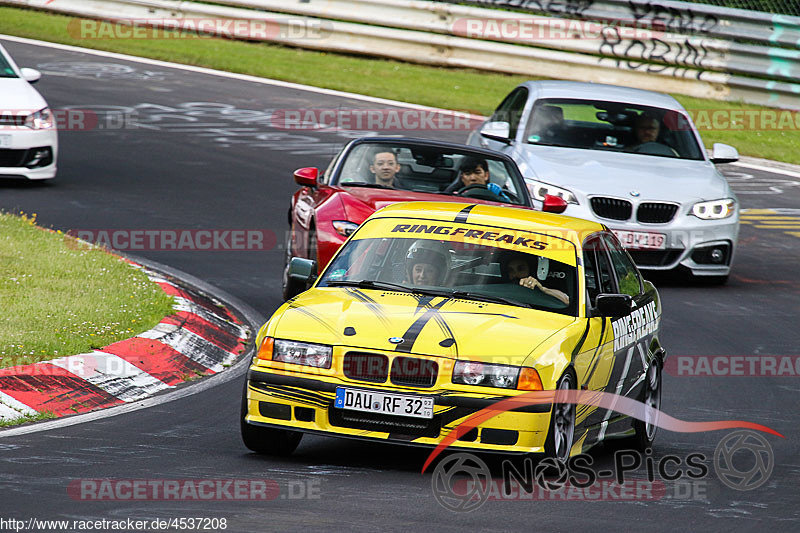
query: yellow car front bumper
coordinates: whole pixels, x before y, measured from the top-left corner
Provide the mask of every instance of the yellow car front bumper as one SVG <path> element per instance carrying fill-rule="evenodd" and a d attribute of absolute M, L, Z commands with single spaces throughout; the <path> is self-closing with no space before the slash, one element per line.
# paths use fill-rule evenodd
<path fill-rule="evenodd" d="M 504 395 L 474 394 L 433 388 L 424 390 L 385 384 L 357 383 L 331 376 L 311 375 L 252 366 L 247 375 L 245 423 L 343 437 L 434 447 L 440 443 L 460 424 L 476 413 L 500 400 L 526 392 L 497 390 Z M 543 453 L 552 409 L 550 404 L 527 406 L 496 414 L 459 438 L 450 446 L 455 448 L 512 453 Z M 413 418 L 334 408 L 337 387 L 434 398 L 433 418 Z"/>

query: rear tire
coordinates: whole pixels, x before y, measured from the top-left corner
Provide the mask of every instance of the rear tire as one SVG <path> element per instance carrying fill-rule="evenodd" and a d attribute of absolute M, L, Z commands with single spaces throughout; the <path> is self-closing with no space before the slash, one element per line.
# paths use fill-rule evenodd
<path fill-rule="evenodd" d="M 545 442 L 545 453 L 547 457 L 555 458 L 566 464 L 569 459 L 571 449 L 574 443 L 575 417 L 575 404 L 553 404 L 553 409 L 550 421 L 550 425 L 547 438 Z M 562 376 L 557 385 L 556 390 L 574 390 L 576 386 L 575 378 L 568 372 Z"/>
<path fill-rule="evenodd" d="M 247 414 L 247 390 L 245 385 L 241 406 L 240 419 L 241 434 L 244 445 L 252 451 L 261 454 L 279 456 L 287 456 L 293 453 L 299 444 L 302 438 L 302 433 L 286 430 L 274 428 L 270 428 L 249 424 L 245 418 Z"/>

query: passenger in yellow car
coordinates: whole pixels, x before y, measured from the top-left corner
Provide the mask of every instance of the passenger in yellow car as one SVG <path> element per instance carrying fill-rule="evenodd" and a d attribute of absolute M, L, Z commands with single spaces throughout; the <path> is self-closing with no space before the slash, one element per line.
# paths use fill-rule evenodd
<path fill-rule="evenodd" d="M 405 282 L 418 286 L 441 286 L 449 270 L 450 259 L 449 252 L 441 242 L 429 240 L 417 240 L 409 248 L 405 259 L 406 275 Z"/>
<path fill-rule="evenodd" d="M 529 262 L 522 256 L 516 255 L 513 257 L 507 257 L 501 258 L 501 268 L 503 275 L 513 283 L 517 283 L 532 290 L 538 289 L 545 294 L 557 299 L 564 303 L 565 305 L 569 305 L 569 296 L 560 290 L 545 287 L 537 278 L 531 275 L 531 270 Z"/>

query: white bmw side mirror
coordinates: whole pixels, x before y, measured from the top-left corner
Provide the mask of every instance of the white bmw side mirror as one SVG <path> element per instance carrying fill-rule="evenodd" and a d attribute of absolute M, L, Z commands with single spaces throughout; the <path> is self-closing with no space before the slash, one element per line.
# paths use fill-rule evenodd
<path fill-rule="evenodd" d="M 739 155 L 737 150 L 733 147 L 726 144 L 718 143 L 714 143 L 711 160 L 715 164 L 731 163 L 739 160 Z"/>
<path fill-rule="evenodd" d="M 510 123 L 502 121 L 498 121 L 496 122 L 488 122 L 483 125 L 480 131 L 481 136 L 508 144 L 510 143 Z"/>
<path fill-rule="evenodd" d="M 34 83 L 38 81 L 42 76 L 41 72 L 35 69 L 29 68 L 21 68 L 20 71 L 23 79 L 24 79 L 30 83 Z"/>

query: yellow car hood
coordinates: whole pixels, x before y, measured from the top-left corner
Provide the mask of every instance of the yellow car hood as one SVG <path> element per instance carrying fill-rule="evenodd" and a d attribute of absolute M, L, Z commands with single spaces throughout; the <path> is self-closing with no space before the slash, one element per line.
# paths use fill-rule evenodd
<path fill-rule="evenodd" d="M 277 338 L 360 348 L 479 360 L 487 362 L 519 364 L 541 343 L 558 331 L 574 322 L 574 317 L 526 308 L 468 300 L 426 296 L 416 294 L 352 288 L 318 288 L 307 291 L 284 305 L 277 313 L 268 334 Z"/>

